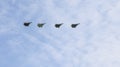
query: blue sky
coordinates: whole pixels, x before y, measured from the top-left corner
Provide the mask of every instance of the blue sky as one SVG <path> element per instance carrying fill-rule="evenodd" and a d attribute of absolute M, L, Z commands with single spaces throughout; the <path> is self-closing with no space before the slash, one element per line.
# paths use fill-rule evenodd
<path fill-rule="evenodd" d="M 120 26 L 120 1 L 118 0 L 0 0 L 0 67 L 120 67 L 120 51 L 120 34 L 119 30 Z M 69 26 L 74 23 L 81 23 L 78 27 L 74 29 Z M 28 27 L 26 27 L 22 24 L 27 21 L 34 22 Z M 65 23 L 58 29 L 53 26 L 53 25 L 57 23 Z M 46 23 L 43 28 L 38 28 L 37 25 L 39 23 Z"/>

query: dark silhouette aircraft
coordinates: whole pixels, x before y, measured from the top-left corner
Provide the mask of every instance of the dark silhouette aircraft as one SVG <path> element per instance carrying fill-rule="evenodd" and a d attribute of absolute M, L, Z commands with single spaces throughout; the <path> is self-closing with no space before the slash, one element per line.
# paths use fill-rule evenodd
<path fill-rule="evenodd" d="M 24 26 L 28 26 L 33 22 L 24 22 Z"/>
<path fill-rule="evenodd" d="M 73 28 L 76 28 L 80 23 L 76 23 L 78 24 L 71 24 L 72 29 Z"/>
<path fill-rule="evenodd" d="M 60 27 L 63 23 L 59 24 L 55 24 L 56 29 L 57 28 L 61 28 Z"/>
<path fill-rule="evenodd" d="M 43 27 L 45 23 L 39 23 L 36 25 L 40 28 L 42 28 Z"/>

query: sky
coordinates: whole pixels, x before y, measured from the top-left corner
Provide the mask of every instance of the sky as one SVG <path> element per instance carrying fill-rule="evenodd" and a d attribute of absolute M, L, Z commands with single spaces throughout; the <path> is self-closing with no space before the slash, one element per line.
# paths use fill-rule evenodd
<path fill-rule="evenodd" d="M 119 32 L 120 26 L 120 1 L 118 0 L 0 0 L 0 67 L 120 67 L 120 30 Z M 33 22 L 28 26 L 30 27 L 27 27 L 23 26 L 24 22 Z M 37 27 L 38 22 L 39 23 L 47 23 L 41 28 Z M 55 28 L 54 25 L 61 23 L 65 23 L 59 28 Z M 70 25 L 77 23 L 81 23 L 75 28 L 71 28 Z"/>

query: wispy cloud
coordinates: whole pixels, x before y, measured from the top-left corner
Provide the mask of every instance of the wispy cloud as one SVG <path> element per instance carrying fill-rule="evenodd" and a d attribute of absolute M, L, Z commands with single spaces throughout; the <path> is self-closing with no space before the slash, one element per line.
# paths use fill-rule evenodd
<path fill-rule="evenodd" d="M 66 0 L 43 0 L 45 1 L 37 0 L 25 0 L 27 1 L 21 0 L 13 0 L 11 1 L 7 0 L 5 1 L 1 1 L 0 4 L 0 9 L 1 7 L 0 14 L 0 58 L 2 58 L 2 60 L 0 60 L 0 66 L 3 67 L 7 67 L 8 65 L 14 67 L 46 67 L 99 67 L 115 67 L 120 66 L 119 63 L 120 63 L 119 58 L 119 43 L 120 45 L 119 38 L 120 40 L 119 31 L 119 9 L 119 1 L 117 0 L 109 0 L 104 1 L 104 0 L 99 1 L 91 0 L 93 1 L 88 0 L 82 1 L 84 0 L 70 0 L 72 1 Z M 38 28 L 36 24 L 40 22 L 44 22 L 46 23 L 44 27 L 42 28 Z M 28 27 L 24 27 L 23 24 L 26 21 L 32 21 L 33 23 Z M 81 23 L 78 27 L 74 29 L 69 26 L 73 23 Z M 62 28 L 56 29 L 54 26 L 55 23 L 65 23 L 60 27 Z"/>

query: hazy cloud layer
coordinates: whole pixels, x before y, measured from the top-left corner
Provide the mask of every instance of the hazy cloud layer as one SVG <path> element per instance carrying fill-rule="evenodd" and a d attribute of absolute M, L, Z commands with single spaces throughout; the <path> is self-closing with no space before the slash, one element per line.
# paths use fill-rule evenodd
<path fill-rule="evenodd" d="M 119 20 L 120 14 L 120 1 L 118 0 L 99 0 L 101 1 L 93 0 L 1 0 L 0 3 L 0 56 L 0 67 L 119 67 L 120 65 L 120 58 L 119 54 L 120 48 L 120 34 L 119 30 L 120 26 L 120 18 Z M 25 21 L 29 21 L 34 22 L 28 27 L 24 27 L 23 24 Z M 69 26 L 73 23 L 81 23 L 77 28 L 73 29 Z M 55 23 L 65 23 L 60 27 L 62 28 L 56 29 L 54 26 Z M 37 23 L 42 23 L 42 22 L 46 23 L 43 28 L 39 28 L 37 27 Z"/>

